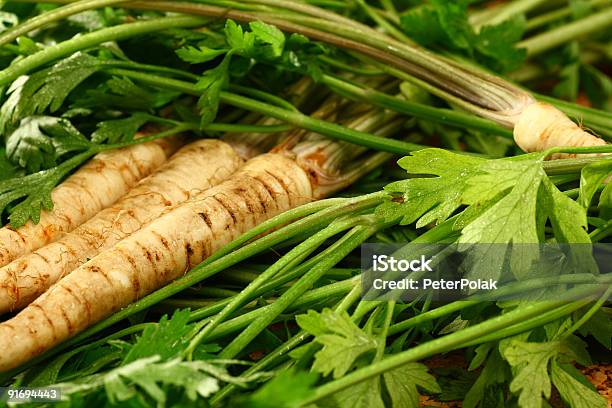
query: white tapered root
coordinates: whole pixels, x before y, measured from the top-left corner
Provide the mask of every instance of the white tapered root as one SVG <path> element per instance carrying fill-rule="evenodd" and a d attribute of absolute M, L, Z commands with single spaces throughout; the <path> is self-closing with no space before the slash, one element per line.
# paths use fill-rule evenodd
<path fill-rule="evenodd" d="M 604 140 L 587 132 L 571 120 L 560 110 L 549 104 L 541 102 L 535 102 L 523 110 L 514 127 L 514 139 L 518 146 L 525 152 L 540 152 L 556 147 L 579 147 L 600 146 L 607 145 Z M 555 154 L 550 158 L 557 159 L 577 156 L 572 154 Z"/>

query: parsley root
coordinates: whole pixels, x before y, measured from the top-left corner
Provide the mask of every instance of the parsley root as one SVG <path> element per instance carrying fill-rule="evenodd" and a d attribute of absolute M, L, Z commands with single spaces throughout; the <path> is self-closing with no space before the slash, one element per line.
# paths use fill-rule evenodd
<path fill-rule="evenodd" d="M 601 146 L 607 144 L 604 140 L 585 131 L 572 121 L 562 112 L 553 106 L 546 103 L 536 102 L 525 108 L 519 117 L 514 128 L 514 138 L 518 146 L 526 152 L 539 152 L 555 147 L 578 147 Z M 561 155 L 557 154 L 552 157 L 557 158 L 572 156 L 565 154 Z"/>
<path fill-rule="evenodd" d="M 313 188 L 306 172 L 292 160 L 280 154 L 265 154 L 251 160 L 240 170 L 227 180 L 168 212 L 77 269 L 57 283 L 13 318 L 0 324 L 0 349 L 12 352 L 0 354 L 0 371 L 11 369 L 158 288 L 178 277 L 239 235 L 269 218 L 313 199 Z"/>
<path fill-rule="evenodd" d="M 16 229 L 6 226 L 0 229 L 0 266 L 4 266 L 16 259 L 56 240 L 63 234 L 71 231 L 125 195 L 137 182 L 151 173 L 164 162 L 177 149 L 178 143 L 174 138 L 134 146 L 120 150 L 100 153 L 55 189 L 51 196 L 54 206 L 52 211 L 42 213 L 39 223 L 29 222 L 21 228 Z"/>
<path fill-rule="evenodd" d="M 192 143 L 181 149 L 166 163 L 152 175 L 144 179 L 123 198 L 60 239 L 25 256 L 0 269 L 0 313 L 22 308 L 44 292 L 55 282 L 105 249 L 110 247 L 141 228 L 145 224 L 161 215 L 163 211 L 187 200 L 191 197 L 223 181 L 238 169 L 243 162 L 229 145 L 220 141 L 209 139 Z"/>

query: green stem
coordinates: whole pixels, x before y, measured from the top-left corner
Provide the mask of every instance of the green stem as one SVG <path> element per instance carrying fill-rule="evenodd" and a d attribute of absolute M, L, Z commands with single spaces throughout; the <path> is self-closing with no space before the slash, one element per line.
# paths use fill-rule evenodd
<path fill-rule="evenodd" d="M 514 136 L 510 129 L 503 127 L 490 120 L 481 118 L 468 113 L 448 109 L 438 108 L 427 105 L 405 100 L 399 97 L 389 95 L 371 88 L 361 86 L 331 75 L 323 74 L 320 79 L 320 82 L 328 86 L 335 91 L 346 97 L 370 103 L 379 107 L 392 110 L 396 112 L 447 125 L 467 128 L 500 135 L 510 138 Z"/>
<path fill-rule="evenodd" d="M 381 361 L 357 370 L 329 383 L 323 385 L 316 389 L 313 395 L 302 402 L 300 406 L 306 406 L 334 394 L 339 391 L 409 363 L 414 362 L 433 355 L 458 348 L 465 344 L 476 340 L 489 333 L 499 330 L 516 323 L 532 318 L 565 305 L 565 301 L 550 301 L 530 304 L 516 309 L 478 324 L 416 346 L 407 350 L 389 357 Z M 583 290 L 579 292 L 585 295 L 592 292 Z"/>
<path fill-rule="evenodd" d="M 574 323 L 569 329 L 563 333 L 562 337 L 565 338 L 567 337 L 576 331 L 592 318 L 591 317 L 608 301 L 610 296 L 612 293 L 612 287 L 611 285 L 595 304 L 585 313 L 581 316 L 579 320 Z"/>
<path fill-rule="evenodd" d="M 470 20 L 475 26 L 479 27 L 483 25 L 496 25 L 519 14 L 521 14 L 533 9 L 547 0 L 515 0 L 483 11 L 479 13 L 475 13 L 471 16 Z"/>
<path fill-rule="evenodd" d="M 393 314 L 395 306 L 395 301 L 388 301 L 386 308 L 386 314 L 384 322 L 381 330 L 379 336 L 379 343 L 374 361 L 380 361 L 384 356 L 386 345 L 387 338 L 390 326 L 393 318 Z"/>
<path fill-rule="evenodd" d="M 295 126 L 319 133 L 334 139 L 341 140 L 375 149 L 398 154 L 404 154 L 425 148 L 425 146 L 404 142 L 399 140 L 389 139 L 356 130 L 305 115 L 300 112 L 289 110 L 228 92 L 221 92 L 221 101 L 230 105 L 272 117 Z M 201 94 L 192 83 L 143 73 L 126 70 L 112 70 L 112 72 L 122 75 L 156 86 L 179 91 L 194 95 Z"/>
<path fill-rule="evenodd" d="M 378 13 L 378 11 L 369 6 L 364 0 L 355 0 L 362 10 L 390 35 L 399 41 L 401 41 L 407 44 L 414 44 L 413 40 L 406 36 L 402 31 L 397 28 Z"/>
<path fill-rule="evenodd" d="M 589 157 L 581 157 L 547 161 L 543 162 L 543 168 L 549 176 L 556 175 L 580 173 L 583 168 L 588 165 L 603 160 L 608 160 L 604 157 L 598 156 L 593 156 Z"/>
<path fill-rule="evenodd" d="M 573 11 L 571 6 L 566 6 L 566 7 L 549 12 L 548 13 L 539 15 L 528 20 L 526 28 L 529 31 L 536 29 L 549 24 L 558 20 L 571 16 Z M 612 5 L 612 0 L 589 0 L 587 5 L 592 8 Z"/>
<path fill-rule="evenodd" d="M 592 301 L 590 300 L 583 300 L 570 303 L 526 320 L 509 326 L 492 333 L 483 336 L 473 341 L 462 345 L 461 347 L 468 347 L 486 343 L 496 341 L 523 333 L 545 325 L 551 322 L 571 314 Z"/>
<path fill-rule="evenodd" d="M 245 377 L 261 371 L 273 365 L 280 359 L 286 356 L 289 352 L 297 347 L 311 335 L 302 330 L 271 352 L 270 352 L 241 375 Z M 358 300 L 361 295 L 361 286 L 358 280 L 355 285 L 339 304 L 336 306 L 335 310 L 340 313 L 348 310 L 354 302 Z M 227 397 L 236 390 L 236 385 L 228 384 L 211 398 L 211 406 L 215 406 L 222 400 Z"/>
<path fill-rule="evenodd" d="M 283 273 L 263 285 L 251 295 L 253 296 L 246 301 L 252 301 L 257 297 L 273 291 L 278 288 L 301 276 L 322 259 L 335 251 L 340 246 L 339 241 L 335 241 L 331 246 L 297 267 Z M 228 304 L 234 299 L 228 298 L 202 308 L 191 313 L 190 320 L 200 320 L 220 312 Z M 246 284 L 249 284 L 256 279 L 260 275 L 257 275 Z M 334 272 L 331 270 L 330 274 Z"/>
<path fill-rule="evenodd" d="M 53 22 L 57 21 L 78 13 L 88 10 L 110 6 L 121 3 L 124 3 L 130 0 L 82 0 L 54 9 L 31 18 L 20 24 L 6 31 L 0 35 L 0 47 L 12 42 L 19 37 Z"/>
<path fill-rule="evenodd" d="M 283 271 L 293 267 L 301 262 L 327 240 L 345 230 L 353 227 L 358 220 L 352 217 L 346 220 L 342 220 L 334 223 L 315 234 L 291 250 L 278 261 L 260 275 L 226 305 L 223 310 L 219 313 L 194 337 L 185 351 L 185 355 L 190 359 L 194 351 L 219 324 L 223 322 L 232 314 L 252 298 L 254 294 L 268 281 L 274 278 Z"/>
<path fill-rule="evenodd" d="M 166 17 L 152 20 L 130 23 L 102 29 L 76 37 L 40 51 L 16 62 L 4 70 L 0 72 L 0 86 L 6 85 L 18 78 L 48 63 L 82 50 L 110 41 L 114 41 L 172 28 L 183 28 L 196 27 L 204 24 L 206 20 L 199 17 Z"/>
<path fill-rule="evenodd" d="M 232 358 L 239 354 L 245 347 L 279 315 L 292 304 L 320 279 L 325 273 L 366 240 L 370 236 L 375 233 L 379 226 L 357 226 L 345 235 L 346 242 L 344 246 L 333 254 L 322 261 L 288 289 L 279 299 L 271 305 L 265 314 L 253 322 L 234 339 L 219 355 L 220 358 Z"/>
<path fill-rule="evenodd" d="M 608 8 L 579 20 L 572 22 L 522 41 L 517 44 L 517 47 L 526 49 L 528 56 L 534 56 L 542 53 L 583 36 L 607 29 L 612 25 L 612 8 Z"/>

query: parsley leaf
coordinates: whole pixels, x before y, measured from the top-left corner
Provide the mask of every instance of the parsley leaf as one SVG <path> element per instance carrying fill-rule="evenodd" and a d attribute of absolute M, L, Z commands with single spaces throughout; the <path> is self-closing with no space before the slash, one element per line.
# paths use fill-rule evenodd
<path fill-rule="evenodd" d="M 397 369 L 389 371 L 383 374 L 385 385 L 391 399 L 393 407 L 419 407 L 419 394 L 416 387 L 419 387 L 431 393 L 439 393 L 442 391 L 433 376 L 428 373 L 428 369 L 425 365 L 418 363 L 409 363 Z"/>
<path fill-rule="evenodd" d="M 248 24 L 258 42 L 265 45 L 262 52 L 269 58 L 277 58 L 282 55 L 285 45 L 285 37 L 284 33 L 274 26 L 259 21 L 255 21 Z"/>
<path fill-rule="evenodd" d="M 425 149 L 414 153 L 410 156 L 399 159 L 398 164 L 410 174 L 416 175 L 425 173 L 437 176 L 430 178 L 413 178 L 392 183 L 385 187 L 385 191 L 402 194 L 402 203 L 392 202 L 385 203 L 377 208 L 377 213 L 383 216 L 390 221 L 401 217 L 401 225 L 407 225 L 417 221 L 417 227 L 425 226 L 432 222 L 441 223 L 450 217 L 462 204 L 462 193 L 467 187 L 467 182 L 470 176 L 475 174 L 480 164 L 485 163 L 484 159 L 463 155 L 457 155 L 442 149 Z"/>
<path fill-rule="evenodd" d="M 319 71 L 318 65 L 315 58 L 325 52 L 324 48 L 311 42 L 305 36 L 294 34 L 287 38 L 284 33 L 274 26 L 258 21 L 251 22 L 248 26 L 251 31 L 246 31 L 242 26 L 231 20 L 227 20 L 224 29 L 226 45 L 216 49 L 210 48 L 207 44 L 198 47 L 186 46 L 176 51 L 178 56 L 185 61 L 193 64 L 197 64 L 211 61 L 224 54 L 224 58 L 218 66 L 205 72 L 196 86 L 202 93 L 199 103 L 201 115 L 201 126 L 204 127 L 213 121 L 218 112 L 221 92 L 228 87 L 231 77 L 244 77 L 259 62 L 267 63 L 274 66 L 266 66 L 264 72 L 257 72 L 253 75 L 268 76 L 280 67 L 293 72 L 308 73 L 316 77 Z"/>
<path fill-rule="evenodd" d="M 586 209 L 560 191 L 548 178 L 543 168 L 543 163 L 546 153 L 537 153 L 508 158 L 486 160 L 453 153 L 439 149 L 424 149 L 400 160 L 399 164 L 409 172 L 411 178 L 388 185 L 385 189 L 399 197 L 382 204 L 375 210 L 387 220 L 400 220 L 402 224 L 416 223 L 416 227 L 422 227 L 432 222 L 441 223 L 459 211 L 454 228 L 462 231 L 458 242 L 461 250 L 470 249 L 469 256 L 473 264 L 470 270 L 473 278 L 498 276 L 504 267 L 505 260 L 495 248 L 501 245 L 514 244 L 510 256 L 510 268 L 519 279 L 539 256 L 537 248 L 526 244 L 538 243 L 546 239 L 544 227 L 549 220 L 552 227 L 552 236 L 560 243 L 590 243 L 587 228 Z M 473 246 L 478 243 L 490 245 Z"/>
<path fill-rule="evenodd" d="M 190 401 L 194 402 L 199 399 L 209 397 L 219 390 L 219 380 L 214 373 L 218 372 L 219 368 L 207 362 L 201 361 L 186 362 L 176 359 L 161 363 L 159 357 L 151 357 L 134 361 L 129 364 L 116 368 L 106 373 L 98 374 L 84 378 L 82 382 L 76 383 L 63 383 L 54 385 L 62 391 L 62 395 L 67 396 L 79 393 L 90 393 L 102 388 L 106 391 L 107 398 L 112 403 L 117 404 L 127 401 L 140 394 L 155 401 L 158 407 L 166 406 L 167 398 L 167 392 L 166 387 L 171 386 L 181 389 Z"/>
<path fill-rule="evenodd" d="M 0 147 L 0 181 L 8 179 L 22 175 L 20 169 L 11 162 L 6 155 L 6 151 L 4 147 Z"/>
<path fill-rule="evenodd" d="M 317 375 L 313 373 L 289 371 L 282 371 L 262 387 L 249 396 L 245 398 L 236 399 L 231 405 L 240 408 L 296 408 L 301 406 L 301 402 L 312 394 L 313 386 L 317 380 Z"/>
<path fill-rule="evenodd" d="M 221 91 L 229 85 L 229 73 L 228 71 L 232 53 L 228 53 L 224 58 L 222 63 L 218 66 L 206 72 L 199 80 L 195 87 L 203 93 L 198 102 L 198 106 L 201 114 L 201 127 L 204 127 L 213 122 L 217 115 L 219 108 Z"/>
<path fill-rule="evenodd" d="M 151 116 L 143 113 L 136 113 L 127 118 L 105 121 L 98 123 L 96 131 L 92 134 L 91 138 L 93 143 L 100 144 L 106 143 L 109 144 L 113 144 L 130 141 L 141 127 L 150 120 Z"/>
<path fill-rule="evenodd" d="M 72 56 L 62 60 L 52 67 L 40 71 L 29 76 L 23 76 L 14 81 L 8 91 L 9 96 L 0 109 L 0 133 L 5 134 L 19 123 L 24 117 L 40 114 L 49 109 L 50 113 L 59 110 L 68 96 L 78 85 L 102 68 L 102 64 L 99 60 L 84 53 L 77 53 Z"/>
<path fill-rule="evenodd" d="M 385 406 L 381 393 L 381 385 L 380 376 L 377 376 L 340 391 L 335 394 L 327 400 L 323 406 L 337 408 L 384 408 Z"/>
<path fill-rule="evenodd" d="M 188 309 L 184 309 L 175 311 L 170 320 L 165 314 L 157 324 L 146 328 L 133 346 L 132 346 L 122 362 L 124 365 L 143 358 L 154 356 L 159 356 L 163 362 L 171 357 L 175 356 L 187 347 L 189 343 L 189 337 L 192 327 L 189 323 L 190 313 Z"/>
<path fill-rule="evenodd" d="M 99 107 L 108 109 L 110 107 L 125 110 L 138 110 L 145 111 L 164 106 L 177 97 L 179 93 L 174 91 L 156 90 L 154 91 L 149 88 L 136 84 L 128 78 L 122 77 L 113 77 L 95 89 L 88 89 L 83 97 L 79 99 L 75 102 L 75 106 L 89 108 Z"/>
<path fill-rule="evenodd" d="M 477 33 L 468 21 L 468 10 L 469 0 L 461 0 L 452 2 L 441 0 L 430 0 L 426 5 L 414 8 L 403 15 L 401 19 L 401 26 L 408 35 L 420 44 L 427 47 L 445 48 L 474 58 L 481 63 L 497 71 L 504 72 L 510 71 L 520 66 L 526 57 L 526 50 L 518 49 L 514 46 L 522 37 L 526 28 L 526 19 L 522 16 L 517 16 L 492 26 L 484 26 Z"/>
<path fill-rule="evenodd" d="M 561 367 L 557 362 L 553 361 L 552 366 L 551 375 L 553 383 L 564 401 L 572 408 L 606 408 L 608 405 L 606 399 L 591 388 L 584 385 Z"/>
<path fill-rule="evenodd" d="M 193 64 L 198 64 L 207 62 L 213 60 L 221 55 L 225 54 L 230 50 L 225 48 L 219 49 L 213 49 L 204 47 L 200 47 L 186 46 L 176 51 L 177 55 L 184 61 Z"/>
<path fill-rule="evenodd" d="M 333 372 L 334 379 L 342 376 L 352 368 L 358 358 L 365 353 L 375 350 L 377 346 L 377 340 L 362 331 L 350 318 L 347 313 L 339 314 L 329 309 L 325 309 L 320 313 L 311 310 L 305 315 L 299 315 L 296 319 L 301 328 L 315 336 L 315 341 L 324 347 L 316 353 L 313 369 L 326 376 Z"/>
<path fill-rule="evenodd" d="M 88 157 L 75 157 L 77 163 L 68 161 L 57 167 L 51 169 L 45 170 L 22 177 L 15 177 L 0 182 L 0 214 L 4 213 L 8 206 L 17 202 L 19 203 L 13 206 L 8 210 L 10 223 L 14 228 L 18 228 L 26 224 L 27 221 L 31 219 L 36 225 L 40 220 L 40 216 L 42 209 L 51 210 L 54 206 L 50 195 L 53 189 L 65 175 L 69 171 L 87 159 Z"/>
<path fill-rule="evenodd" d="M 479 406 L 483 406 L 486 399 L 488 390 L 493 389 L 506 381 L 509 375 L 507 365 L 496 348 L 490 353 L 479 376 L 467 392 L 462 402 L 462 407 L 467 408 L 475 408 Z"/>
<path fill-rule="evenodd" d="M 580 328 L 580 334 L 585 335 L 590 334 L 608 350 L 612 348 L 612 319 L 600 309 Z"/>
<path fill-rule="evenodd" d="M 575 202 L 560 192 L 548 178 L 543 169 L 544 152 L 509 158 L 486 160 L 453 153 L 439 149 L 424 149 L 400 160 L 399 165 L 408 171 L 412 178 L 389 184 L 385 189 L 402 197 L 400 203 L 396 200 L 382 204 L 377 211 L 388 219 L 401 218 L 402 224 L 408 224 L 417 220 L 418 228 L 432 222 L 441 223 L 463 206 L 467 206 L 455 224 L 464 226 L 461 242 L 466 243 L 535 243 L 539 242 L 536 214 L 540 223 L 549 219 L 557 228 L 554 235 L 561 242 L 585 242 L 586 211 Z M 574 221 L 570 223 L 561 222 L 570 218 Z M 429 173 L 438 177 L 428 177 Z"/>
<path fill-rule="evenodd" d="M 571 349 L 567 345 L 560 341 L 554 341 L 543 343 L 534 343 L 515 340 L 510 340 L 501 352 L 503 356 L 511 366 L 513 371 L 514 377 L 510 385 L 510 391 L 518 395 L 518 402 L 521 407 L 530 408 L 540 408 L 542 405 L 542 397 L 548 399 L 551 394 L 551 383 L 549 375 L 549 364 L 553 359 L 562 355 L 573 356 Z"/>
<path fill-rule="evenodd" d="M 45 116 L 32 116 L 22 120 L 18 128 L 9 135 L 6 142 L 6 150 L 8 158 L 14 163 L 24 168 L 30 173 L 50 168 L 56 165 L 57 159 L 67 153 L 86 150 L 90 147 L 90 143 L 67 119 Z"/>
<path fill-rule="evenodd" d="M 597 190 L 612 173 L 612 159 L 607 159 L 587 165 L 581 170 L 580 193 L 578 201 L 584 208 L 588 208 Z"/>
<path fill-rule="evenodd" d="M 522 15 L 518 15 L 497 25 L 492 26 L 488 25 L 483 26 L 478 35 L 474 46 L 477 54 L 477 58 L 485 65 L 499 72 L 508 72 L 521 66 L 526 57 L 526 50 L 515 48 L 515 44 L 521 39 L 526 28 L 526 18 Z"/>

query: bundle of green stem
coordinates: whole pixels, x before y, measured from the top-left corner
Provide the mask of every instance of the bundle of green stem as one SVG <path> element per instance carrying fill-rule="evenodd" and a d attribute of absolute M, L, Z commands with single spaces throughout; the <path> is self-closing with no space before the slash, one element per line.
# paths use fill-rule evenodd
<path fill-rule="evenodd" d="M 414 82 L 428 91 L 454 105 L 513 130 L 515 141 L 520 148 L 527 152 L 544 151 L 550 148 L 564 146 L 576 147 L 606 145 L 604 140 L 587 132 L 574 123 L 562 112 L 547 103 L 539 102 L 528 92 L 502 79 L 483 72 L 479 69 L 438 56 L 393 38 L 370 27 L 330 11 L 297 1 L 249 0 L 239 3 L 230 1 L 208 0 L 195 2 L 154 0 L 145 2 L 134 1 L 114 2 L 89 0 L 77 2 L 56 10 L 54 14 L 29 23 L 27 27 L 17 27 L 0 38 L 0 44 L 13 40 L 18 36 L 47 22 L 82 10 L 120 3 L 127 8 L 183 13 L 198 16 L 231 18 L 241 22 L 262 21 L 274 25 L 284 31 L 302 34 L 312 39 L 322 41 L 355 53 L 396 77 Z M 26 58 L 0 74 L 0 83 L 6 84 L 27 71 L 30 65 Z M 593 22 L 583 22 L 582 32 L 594 30 L 610 21 L 612 11 L 605 10 L 593 17 Z M 204 21 L 184 20 L 186 26 L 204 24 Z M 72 3 L 68 1 L 58 1 L 62 3 Z"/>

